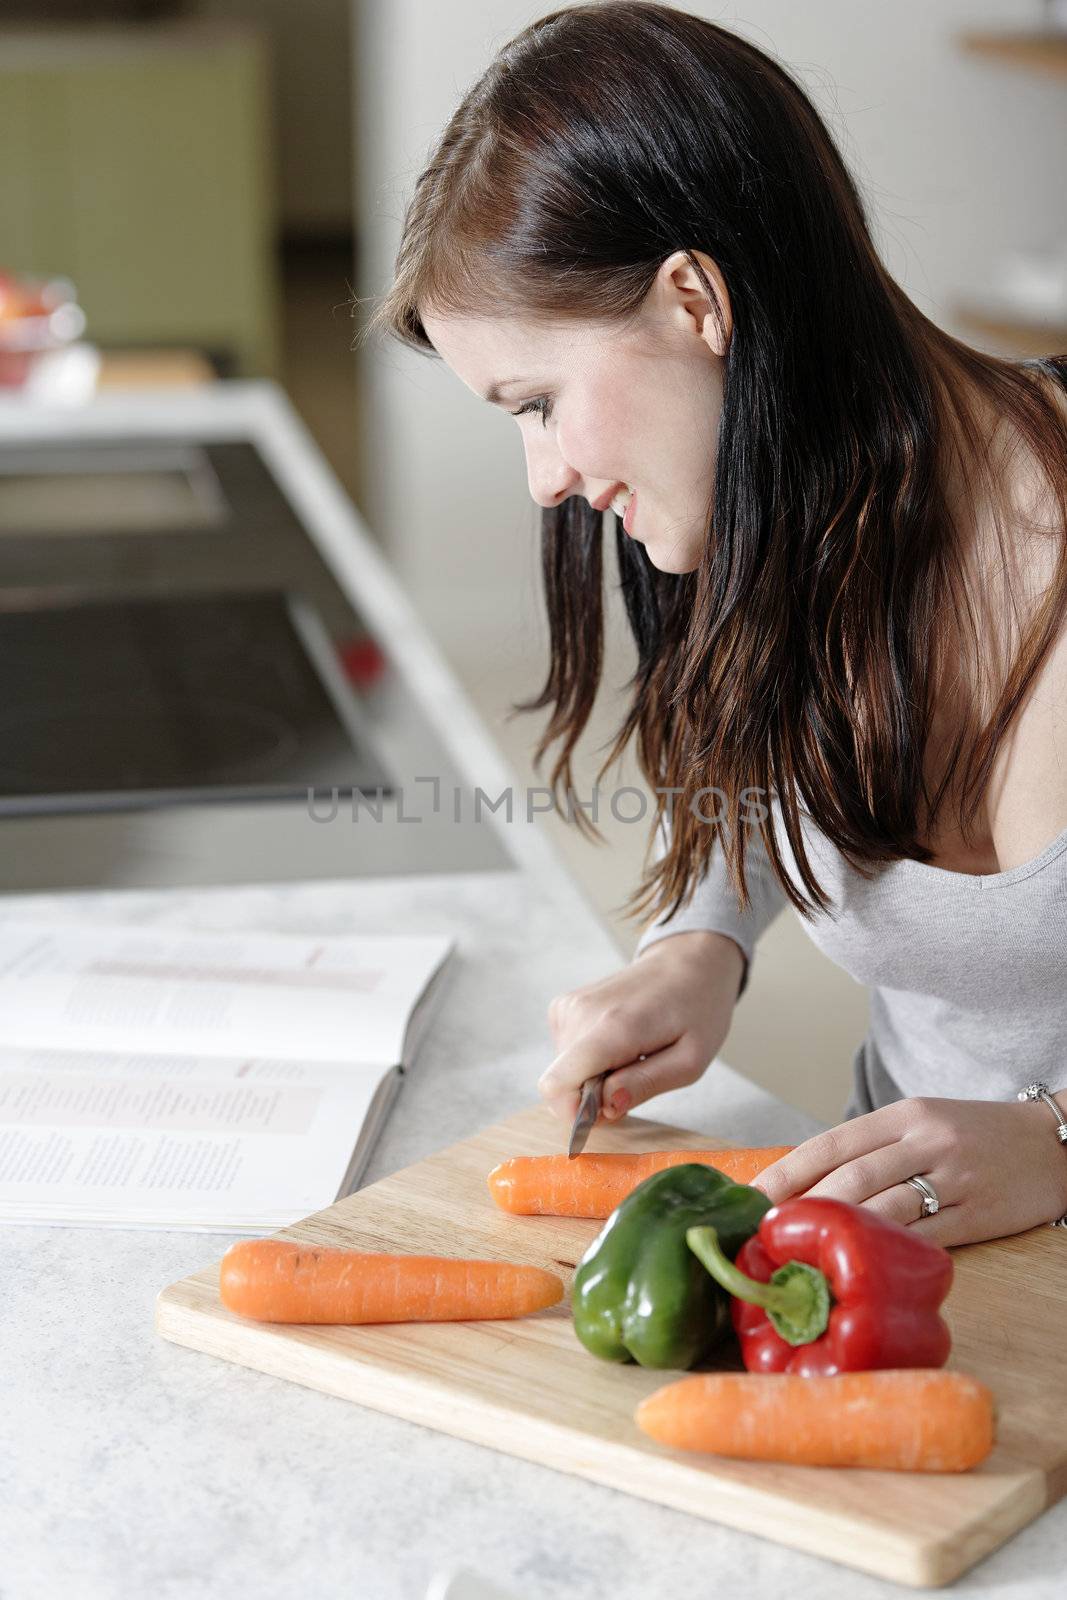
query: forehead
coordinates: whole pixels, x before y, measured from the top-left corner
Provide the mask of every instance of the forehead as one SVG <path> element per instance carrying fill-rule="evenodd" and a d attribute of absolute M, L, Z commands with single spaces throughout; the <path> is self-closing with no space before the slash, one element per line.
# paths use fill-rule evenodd
<path fill-rule="evenodd" d="M 504 385 L 511 379 L 530 380 L 564 376 L 584 366 L 610 346 L 606 328 L 578 321 L 534 322 L 512 318 L 438 316 L 428 312 L 422 315 L 423 326 L 436 351 L 468 386 L 482 396 L 494 385 Z"/>

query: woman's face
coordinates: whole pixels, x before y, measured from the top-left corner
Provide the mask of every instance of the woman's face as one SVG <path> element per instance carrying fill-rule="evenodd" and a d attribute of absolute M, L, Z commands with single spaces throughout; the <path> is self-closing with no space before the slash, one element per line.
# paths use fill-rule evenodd
<path fill-rule="evenodd" d="M 708 256 L 697 257 L 715 286 L 725 325 L 725 339 L 699 278 L 683 252 L 665 260 L 633 326 L 624 332 L 589 323 L 534 324 L 501 318 L 422 317 L 426 332 L 440 356 L 471 390 L 516 416 L 525 450 L 530 493 L 539 506 L 552 507 L 577 494 L 601 510 L 613 502 L 620 513 L 633 492 L 625 527 L 660 571 L 680 574 L 696 569 L 707 536 L 723 390 L 723 361 L 731 327 L 729 301 L 720 273 Z"/>

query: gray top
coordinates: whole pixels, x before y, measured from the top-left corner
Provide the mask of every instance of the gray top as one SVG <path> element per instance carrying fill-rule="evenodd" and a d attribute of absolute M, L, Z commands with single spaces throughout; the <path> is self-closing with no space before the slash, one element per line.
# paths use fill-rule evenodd
<path fill-rule="evenodd" d="M 800 920 L 817 946 L 852 977 L 870 987 L 870 1030 L 854 1059 L 854 1087 L 845 1115 L 854 1116 L 903 1097 L 927 1095 L 977 1099 L 1006 1099 L 1034 1078 L 1062 1079 L 1067 1022 L 1067 830 L 1031 862 L 1005 872 L 975 877 L 901 859 L 865 879 L 807 819 L 803 830 L 816 877 L 830 896 L 831 911 Z M 712 929 L 734 938 L 750 963 L 756 940 L 788 901 L 774 878 L 758 835 L 753 834 L 749 880 L 752 905 L 741 914 L 719 851 L 689 904 L 668 924 L 661 917 L 641 936 L 638 953 L 657 939 L 693 929 Z M 778 825 L 776 831 L 790 875 L 796 878 L 795 862 Z"/>

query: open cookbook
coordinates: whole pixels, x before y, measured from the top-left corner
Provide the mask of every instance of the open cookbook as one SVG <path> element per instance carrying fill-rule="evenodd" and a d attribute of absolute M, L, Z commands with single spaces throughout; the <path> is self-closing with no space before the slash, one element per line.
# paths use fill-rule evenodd
<path fill-rule="evenodd" d="M 0 919 L 0 1221 L 266 1233 L 328 1205 L 357 1186 L 401 1083 L 423 1038 L 454 941 L 444 936 L 298 936 L 239 932 L 223 934 L 129 925 L 41 922 Z"/>

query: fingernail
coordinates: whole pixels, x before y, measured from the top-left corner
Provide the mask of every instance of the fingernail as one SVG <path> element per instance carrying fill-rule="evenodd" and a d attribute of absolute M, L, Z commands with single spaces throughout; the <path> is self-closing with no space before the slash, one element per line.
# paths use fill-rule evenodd
<path fill-rule="evenodd" d="M 615 1115 L 621 1115 L 628 1111 L 632 1103 L 632 1094 L 627 1089 L 620 1089 L 613 1094 L 611 1102 L 611 1109 Z"/>

